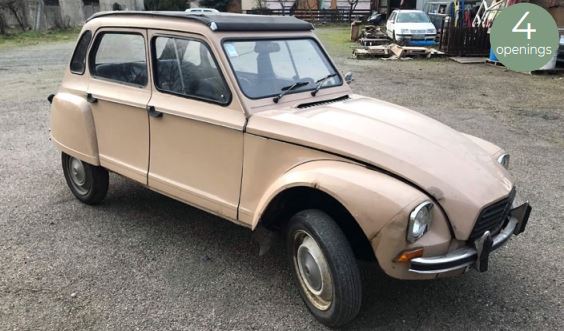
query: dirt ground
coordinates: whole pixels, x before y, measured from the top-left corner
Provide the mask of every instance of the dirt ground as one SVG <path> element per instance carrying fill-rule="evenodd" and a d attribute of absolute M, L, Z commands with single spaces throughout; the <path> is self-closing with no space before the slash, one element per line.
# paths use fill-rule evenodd
<path fill-rule="evenodd" d="M 20 47 L 0 48 L 0 235 L 0 330 L 82 329 L 322 329 L 307 311 L 290 276 L 282 246 L 277 246 L 268 256 L 258 257 L 258 249 L 247 230 L 153 192 L 115 175 L 110 177 L 110 190 L 105 203 L 97 207 L 86 206 L 74 199 L 66 186 L 60 167 L 60 157 L 48 139 L 50 111 L 45 97 L 56 90 L 73 45 L 59 42 Z M 532 76 L 485 65 L 461 65 L 445 59 L 400 61 L 356 60 L 348 58 L 348 46 L 331 44 L 329 48 L 341 70 L 354 72 L 353 91 L 416 109 L 457 129 L 494 142 L 511 153 L 511 168 L 519 191 L 534 207 L 527 231 L 493 254 L 488 273 L 471 272 L 459 278 L 420 282 L 398 281 L 383 275 L 374 265 L 362 265 L 365 282 L 365 302 L 359 318 L 349 326 L 354 329 L 564 329 L 564 240 L 564 81 L 563 76 Z"/>

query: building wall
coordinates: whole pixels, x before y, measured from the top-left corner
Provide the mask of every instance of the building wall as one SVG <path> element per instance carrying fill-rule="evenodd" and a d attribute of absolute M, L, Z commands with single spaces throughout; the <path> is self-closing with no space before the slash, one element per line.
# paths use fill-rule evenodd
<path fill-rule="evenodd" d="M 59 0 L 59 5 L 62 19 L 65 26 L 78 26 L 82 24 L 85 20 L 83 8 L 83 2 L 80 0 Z"/>
<path fill-rule="evenodd" d="M 98 11 L 109 11 L 113 9 L 114 2 L 120 4 L 123 10 L 144 10 L 144 0 L 99 0 L 99 4 L 94 1 L 86 1 L 87 5 L 84 4 L 83 0 L 55 0 L 45 1 L 46 4 L 43 9 L 43 13 L 40 15 L 39 28 L 44 29 L 61 28 L 66 27 L 79 26 L 83 24 L 85 20 Z M 21 0 L 26 2 L 26 9 L 25 17 L 30 29 L 36 28 L 38 5 L 37 0 Z M 3 9 L 1 13 L 9 27 L 17 27 L 18 23 L 12 13 Z"/>
<path fill-rule="evenodd" d="M 100 0 L 100 10 L 103 11 L 111 11 L 113 8 L 114 3 L 118 3 L 121 6 L 122 10 L 144 10 L 144 1 L 142 0 Z"/>

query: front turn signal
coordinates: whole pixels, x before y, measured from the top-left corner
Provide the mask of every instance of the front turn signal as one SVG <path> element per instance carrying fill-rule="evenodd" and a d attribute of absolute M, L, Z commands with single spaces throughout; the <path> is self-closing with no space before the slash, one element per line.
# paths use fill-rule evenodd
<path fill-rule="evenodd" d="M 422 257 L 423 255 L 423 248 L 415 248 L 417 249 L 412 249 L 404 251 L 397 256 L 394 260 L 396 262 L 408 262 L 415 258 Z"/>

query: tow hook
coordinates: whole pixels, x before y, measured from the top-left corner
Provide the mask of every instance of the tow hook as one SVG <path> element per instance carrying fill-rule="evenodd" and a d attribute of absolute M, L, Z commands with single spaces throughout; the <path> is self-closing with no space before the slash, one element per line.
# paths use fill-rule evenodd
<path fill-rule="evenodd" d="M 488 270 L 489 255 L 492 250 L 493 240 L 491 236 L 490 231 L 486 231 L 479 239 L 475 241 L 475 243 L 477 254 L 477 259 L 475 264 L 475 268 L 480 272 L 484 272 Z"/>

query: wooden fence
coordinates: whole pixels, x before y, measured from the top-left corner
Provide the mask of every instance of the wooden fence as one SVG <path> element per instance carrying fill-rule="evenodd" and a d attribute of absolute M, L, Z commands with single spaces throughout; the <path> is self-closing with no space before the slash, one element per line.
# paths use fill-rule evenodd
<path fill-rule="evenodd" d="M 449 56 L 488 56 L 490 49 L 490 43 L 489 39 L 488 28 L 478 27 L 456 27 L 444 22 L 440 38 L 439 49 Z"/>
<path fill-rule="evenodd" d="M 370 15 L 371 11 L 369 10 L 354 10 L 351 12 L 347 9 L 313 9 L 309 10 L 305 9 L 300 9 L 292 10 L 288 8 L 283 11 L 282 9 L 258 9 L 248 10 L 247 13 L 250 14 L 269 15 L 278 16 L 290 15 L 306 21 L 318 23 L 349 23 L 353 20 L 365 20 Z"/>

